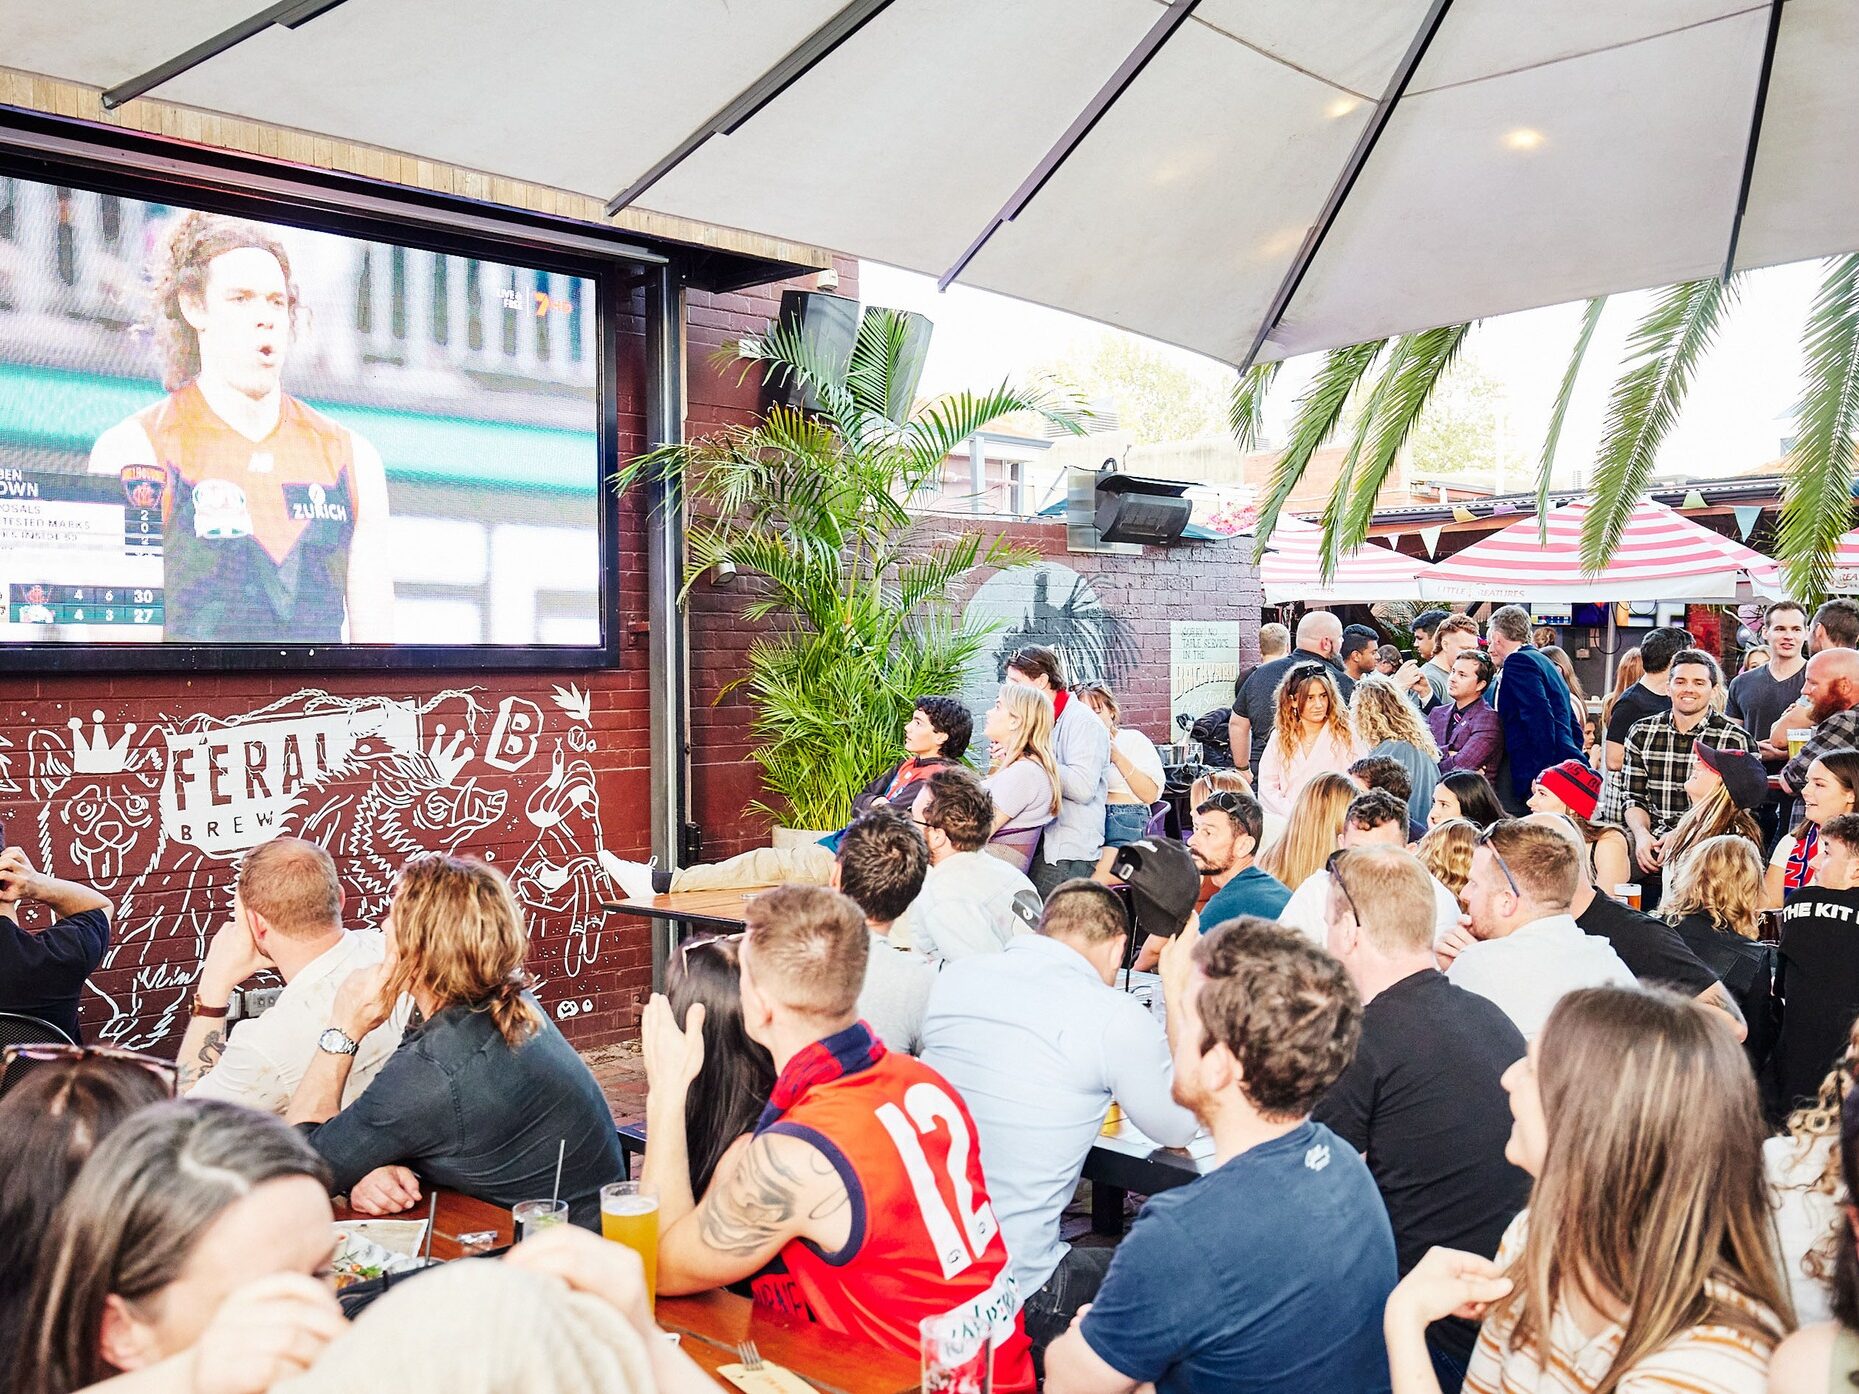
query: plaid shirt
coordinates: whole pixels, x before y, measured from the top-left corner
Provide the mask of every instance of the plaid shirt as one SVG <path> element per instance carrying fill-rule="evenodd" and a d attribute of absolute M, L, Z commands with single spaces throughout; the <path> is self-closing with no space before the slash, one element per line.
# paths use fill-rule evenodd
<path fill-rule="evenodd" d="M 1625 754 L 1620 776 L 1623 810 L 1641 807 L 1650 815 L 1653 834 L 1658 837 L 1673 828 L 1690 803 L 1682 787 L 1692 768 L 1694 742 L 1701 741 L 1715 747 L 1746 752 L 1753 749 L 1748 734 L 1727 717 L 1713 709 L 1688 733 L 1680 733 L 1670 710 L 1640 719 L 1630 728 L 1624 744 Z"/>

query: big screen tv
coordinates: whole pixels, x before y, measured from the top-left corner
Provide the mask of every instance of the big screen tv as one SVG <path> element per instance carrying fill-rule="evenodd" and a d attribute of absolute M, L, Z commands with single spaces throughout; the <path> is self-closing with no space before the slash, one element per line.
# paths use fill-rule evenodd
<path fill-rule="evenodd" d="M 613 659 L 616 569 L 608 477 L 614 463 L 610 350 L 601 325 L 617 267 L 421 231 L 416 223 L 365 236 L 287 204 L 216 198 L 205 208 L 158 187 L 143 197 L 0 172 L 0 669 L 106 667 L 358 666 L 382 664 L 589 665 Z"/>

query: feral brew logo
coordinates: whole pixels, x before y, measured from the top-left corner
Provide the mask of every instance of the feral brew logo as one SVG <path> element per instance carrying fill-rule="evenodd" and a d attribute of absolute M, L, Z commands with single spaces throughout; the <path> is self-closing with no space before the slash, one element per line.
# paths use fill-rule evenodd
<path fill-rule="evenodd" d="M 162 508 L 167 481 L 167 471 L 161 467 L 150 465 L 131 465 L 120 470 L 120 477 L 126 498 L 131 508 L 153 510 Z"/>
<path fill-rule="evenodd" d="M 321 484 L 286 486 L 284 493 L 291 521 L 304 523 L 325 522 L 347 525 L 351 520 L 349 506 L 345 495 L 339 492 L 333 494 Z"/>

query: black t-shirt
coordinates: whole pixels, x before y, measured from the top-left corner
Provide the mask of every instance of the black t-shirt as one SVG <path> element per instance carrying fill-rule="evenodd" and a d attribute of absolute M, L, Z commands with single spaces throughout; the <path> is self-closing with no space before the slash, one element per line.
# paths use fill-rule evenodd
<path fill-rule="evenodd" d="M 1805 678 L 1805 663 L 1792 677 L 1777 682 L 1766 665 L 1739 675 L 1729 685 L 1725 714 L 1743 725 L 1750 737 L 1752 748 L 1766 738 L 1783 711 L 1794 703 L 1802 694 Z M 1770 773 L 1778 773 L 1787 762 L 1786 756 L 1764 760 Z"/>
<path fill-rule="evenodd" d="M 1718 982 L 1718 975 L 1705 963 L 1671 924 L 1646 914 L 1597 891 L 1589 907 L 1576 921 L 1584 933 L 1605 939 L 1636 978 L 1644 982 L 1672 986 L 1690 996 L 1697 996 Z"/>
<path fill-rule="evenodd" d="M 103 909 L 93 909 L 66 918 L 37 933 L 27 931 L 8 918 L 0 917 L 0 1010 L 35 1017 L 58 1028 L 74 1041 L 81 1041 L 78 1022 L 78 1002 L 84 984 L 101 959 L 109 943 L 110 923 Z"/>
<path fill-rule="evenodd" d="M 1785 1106 L 1815 1095 L 1824 1076 L 1844 1053 L 1855 1017 L 1859 1015 L 1859 890 L 1833 890 L 1811 885 L 1794 893 L 1782 911 L 1777 991 L 1784 1003 L 1780 1032 L 1771 1067 L 1780 1100 Z"/>
<path fill-rule="evenodd" d="M 1320 662 L 1328 666 L 1345 702 L 1352 696 L 1355 684 L 1338 664 L 1312 652 L 1294 649 L 1290 654 L 1258 665 L 1236 688 L 1234 712 L 1250 721 L 1251 746 L 1250 767 L 1256 769 L 1273 729 L 1276 711 L 1276 690 L 1285 673 L 1303 663 Z M 1234 752 L 1234 764 L 1239 765 L 1240 753 Z"/>
<path fill-rule="evenodd" d="M 1763 1071 L 1775 1046 L 1779 1023 L 1774 994 L 1776 945 L 1745 938 L 1715 925 L 1708 914 L 1699 910 L 1683 917 L 1673 926 L 1691 949 L 1714 972 L 1740 1006 L 1748 1028 L 1744 1046 L 1756 1071 Z"/>
<path fill-rule="evenodd" d="M 1525 1051 L 1524 1038 L 1502 1009 L 1488 999 L 1455 986 L 1440 972 L 1427 968 L 1380 992 L 1366 1007 L 1356 1057 L 1311 1114 L 1364 1154 L 1388 1210 L 1403 1275 L 1435 1244 L 1493 1257 L 1508 1223 L 1528 1201 L 1530 1178 L 1503 1157 L 1513 1120 L 1500 1077 Z M 1467 1359 L 1475 1339 L 1475 1327 L 1451 1318 L 1431 1328 L 1436 1341 Z"/>
<path fill-rule="evenodd" d="M 1670 710 L 1671 702 L 1669 695 L 1652 692 L 1641 682 L 1635 682 L 1617 700 L 1608 721 L 1604 739 L 1609 743 L 1624 744 L 1629 730 L 1634 723 L 1647 716 Z"/>

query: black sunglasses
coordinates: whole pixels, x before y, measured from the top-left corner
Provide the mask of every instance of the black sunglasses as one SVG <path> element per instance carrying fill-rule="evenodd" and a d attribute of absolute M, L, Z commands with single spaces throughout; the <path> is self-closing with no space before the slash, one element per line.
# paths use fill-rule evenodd
<path fill-rule="evenodd" d="M 1512 820 L 1501 820 L 1492 824 L 1480 833 L 1475 840 L 1475 847 L 1482 847 L 1488 849 L 1503 874 L 1513 895 L 1520 900 L 1524 898 L 1520 886 L 1502 854 L 1492 841 L 1493 835 L 1497 829 Z"/>
<path fill-rule="evenodd" d="M 1337 849 L 1328 856 L 1325 865 L 1327 871 L 1343 895 L 1352 915 L 1360 925 L 1362 921 L 1361 914 L 1346 884 L 1338 862 L 1346 853 L 1347 849 Z"/>
<path fill-rule="evenodd" d="M 112 1047 L 46 1042 L 9 1045 L 0 1050 L 0 1082 L 13 1083 L 13 1066 L 20 1061 L 41 1064 L 94 1059 L 114 1061 L 143 1069 L 161 1079 L 170 1097 L 176 1093 L 180 1067 L 176 1062 L 138 1052 Z"/>

